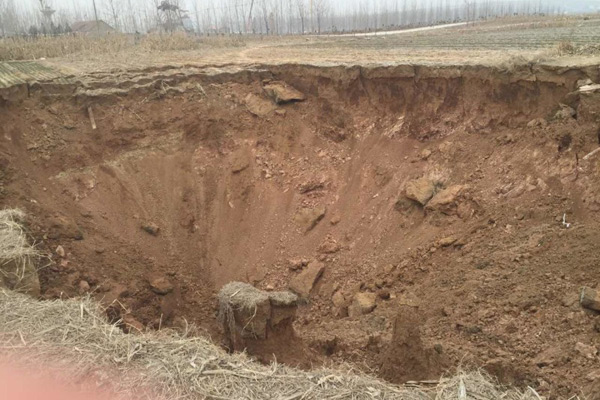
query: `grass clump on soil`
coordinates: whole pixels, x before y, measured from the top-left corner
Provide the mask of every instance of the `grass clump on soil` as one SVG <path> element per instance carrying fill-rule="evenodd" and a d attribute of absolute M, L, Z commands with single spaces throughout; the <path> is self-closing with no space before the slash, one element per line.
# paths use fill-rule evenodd
<path fill-rule="evenodd" d="M 231 334 L 236 331 L 236 323 L 235 312 L 240 311 L 250 317 L 246 324 L 249 325 L 256 319 L 259 326 L 262 321 L 265 325 L 270 317 L 270 312 L 271 306 L 280 307 L 295 307 L 298 303 L 298 296 L 290 292 L 285 291 L 279 292 L 268 292 L 260 290 L 249 284 L 241 282 L 230 282 L 223 287 L 219 292 L 218 297 L 219 306 L 218 319 L 224 328 Z M 265 326 L 261 326 L 264 332 Z M 245 330 L 246 326 L 241 330 Z"/>
<path fill-rule="evenodd" d="M 39 291 L 39 283 L 35 269 L 35 262 L 39 259 L 40 255 L 38 251 L 30 245 L 22 225 L 25 215 L 21 210 L 15 209 L 5 209 L 0 211 L 0 287 L 7 286 L 15 290 L 31 291 L 29 290 Z"/>
<path fill-rule="evenodd" d="M 399 386 L 388 384 L 374 378 L 349 371 L 322 369 L 306 372 L 276 364 L 266 366 L 251 360 L 244 354 L 229 354 L 206 339 L 162 331 L 143 334 L 126 334 L 114 325 L 107 323 L 102 309 L 90 299 L 72 300 L 37 301 L 25 295 L 0 289 L 0 345 L 4 356 L 13 356 L 20 360 L 27 358 L 30 362 L 49 361 L 53 367 L 67 371 L 72 382 L 87 377 L 95 371 L 111 371 L 119 378 L 111 380 L 112 388 L 123 396 L 140 398 L 146 387 L 152 391 L 152 398 L 177 399 L 398 399 L 416 400 L 437 399 L 509 399 L 530 400 L 537 399 L 533 393 L 505 390 L 497 386 L 484 375 L 462 373 L 450 379 L 442 379 L 438 387 L 428 389 L 417 386 Z"/>

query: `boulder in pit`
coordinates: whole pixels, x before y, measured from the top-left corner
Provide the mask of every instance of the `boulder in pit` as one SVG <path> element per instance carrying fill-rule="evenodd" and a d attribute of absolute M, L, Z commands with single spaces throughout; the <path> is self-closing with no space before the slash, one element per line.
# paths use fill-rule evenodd
<path fill-rule="evenodd" d="M 256 95 L 252 94 L 248 94 L 244 100 L 247 110 L 252 114 L 258 117 L 263 117 L 267 116 L 273 112 L 277 108 L 271 102 Z"/>
<path fill-rule="evenodd" d="M 351 317 L 356 317 L 367 314 L 371 312 L 375 309 L 376 305 L 376 295 L 377 294 L 373 293 L 362 292 L 355 295 L 352 302 L 348 308 L 348 315 Z"/>
<path fill-rule="evenodd" d="M 415 179 L 407 182 L 405 186 L 405 195 L 407 198 L 416 202 L 423 206 L 425 206 L 435 194 L 439 185 L 436 181 L 425 177 Z"/>
<path fill-rule="evenodd" d="M 314 286 L 323 273 L 326 266 L 320 262 L 314 261 L 309 263 L 308 267 L 305 269 L 291 280 L 289 286 L 291 290 L 299 295 L 304 298 L 308 298 Z"/>
<path fill-rule="evenodd" d="M 454 185 L 437 192 L 427 204 L 425 208 L 430 211 L 437 211 L 447 215 L 456 214 L 459 205 L 459 201 L 467 191 L 468 187 L 465 185 Z"/>
<path fill-rule="evenodd" d="M 275 103 L 280 104 L 303 101 L 306 99 L 305 95 L 296 89 L 287 84 L 283 82 L 273 82 L 264 86 L 264 89 L 268 96 L 272 98 Z"/>
<path fill-rule="evenodd" d="M 580 302 L 582 307 L 599 312 L 600 312 L 600 293 L 593 289 L 588 287 L 584 287 L 581 292 L 580 298 Z"/>
<path fill-rule="evenodd" d="M 248 340 L 266 340 L 278 332 L 285 331 L 292 328 L 292 322 L 294 321 L 298 304 L 298 297 L 290 292 L 268 292 L 260 290 L 247 283 L 237 282 L 231 282 L 223 287 L 218 294 L 219 308 L 219 320 L 229 341 L 231 350 L 241 350 L 245 348 Z"/>

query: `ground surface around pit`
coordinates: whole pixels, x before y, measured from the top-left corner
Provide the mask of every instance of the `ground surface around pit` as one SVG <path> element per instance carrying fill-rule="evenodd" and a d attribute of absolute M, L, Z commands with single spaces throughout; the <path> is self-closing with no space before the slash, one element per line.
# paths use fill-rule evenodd
<path fill-rule="evenodd" d="M 494 65 L 519 63 L 544 60 L 570 65 L 576 65 L 598 59 L 598 43 L 600 39 L 600 19 L 595 15 L 575 17 L 516 17 L 414 32 L 377 36 L 325 36 L 309 35 L 293 37 L 243 37 L 239 40 L 217 39 L 216 45 L 211 37 L 205 39 L 206 45 L 200 50 L 176 52 L 115 52 L 109 55 L 103 54 L 85 53 L 45 61 L 68 74 L 78 74 L 89 72 L 162 66 L 254 64 L 275 63 L 339 63 L 357 64 L 382 63 L 473 64 Z M 557 50 L 560 43 L 572 44 L 582 50 L 571 55 Z"/>

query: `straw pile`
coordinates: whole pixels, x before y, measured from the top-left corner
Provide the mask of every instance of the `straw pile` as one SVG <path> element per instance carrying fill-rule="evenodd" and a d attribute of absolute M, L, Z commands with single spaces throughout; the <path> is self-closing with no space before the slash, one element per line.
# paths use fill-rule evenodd
<path fill-rule="evenodd" d="M 39 281 L 35 267 L 36 262 L 39 258 L 39 252 L 29 244 L 25 233 L 21 224 L 25 215 L 22 211 L 15 209 L 0 210 L 0 287 L 7 287 L 11 289 L 29 293 L 33 295 L 39 294 Z"/>
<path fill-rule="evenodd" d="M 116 391 L 124 395 L 134 394 L 140 399 L 140 387 L 152 388 L 154 395 L 166 399 L 277 399 L 282 400 L 305 399 L 399 399 L 413 400 L 480 399 L 538 400 L 533 391 L 521 392 L 501 389 L 481 373 L 460 374 L 450 379 L 442 379 L 437 388 L 426 389 L 415 386 L 395 386 L 355 372 L 323 369 L 306 372 L 275 364 L 264 366 L 253 361 L 243 354 L 229 355 L 206 339 L 186 337 L 172 332 L 159 332 L 135 335 L 124 333 L 114 325 L 108 324 L 101 309 L 91 300 L 62 300 L 38 302 L 28 296 L 0 289 L 0 347 L 4 354 L 16 354 L 20 358 L 27 357 L 52 361 L 54 368 L 67 367 L 74 381 L 101 369 L 112 371 L 120 378 L 113 381 Z"/>

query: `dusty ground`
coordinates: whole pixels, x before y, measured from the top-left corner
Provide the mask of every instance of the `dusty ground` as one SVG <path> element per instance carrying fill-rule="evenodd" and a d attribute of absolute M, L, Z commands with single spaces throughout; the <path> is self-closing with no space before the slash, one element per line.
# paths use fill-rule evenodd
<path fill-rule="evenodd" d="M 447 368 L 462 364 L 483 366 L 506 382 L 537 387 L 541 394 L 557 399 L 584 392 L 598 378 L 599 316 L 582 308 L 577 301 L 581 286 L 598 287 L 600 154 L 584 157 L 599 146 L 600 93 L 576 94 L 579 79 L 600 82 L 599 64 L 589 57 L 577 67 L 556 67 L 565 60 L 507 70 L 481 66 L 435 67 L 407 65 L 371 67 L 325 67 L 263 64 L 256 68 L 145 67 L 116 73 L 89 72 L 76 84 L 37 87 L 25 101 L 0 106 L 0 189 L 2 206 L 23 207 L 31 217 L 29 227 L 40 248 L 52 255 L 41 274 L 44 298 L 77 296 L 88 292 L 107 303 L 118 300 L 111 312 L 141 327 L 185 326 L 185 320 L 195 323 L 219 341 L 223 338 L 215 317 L 215 293 L 227 282 L 240 279 L 267 290 L 288 288 L 291 280 L 319 261 L 325 267 L 295 325 L 296 339 L 259 350 L 258 357 L 302 365 L 347 361 L 394 381 L 432 379 Z M 298 41 L 293 58 L 268 46 L 230 50 L 231 62 L 294 61 L 308 54 L 318 59 L 327 49 L 303 48 Z M 445 203 L 423 207 L 406 198 L 407 183 L 423 176 L 454 192 Z M 283 81 L 304 93 L 306 101 L 274 106 L 262 88 L 270 81 Z M 376 306 L 357 316 L 352 302 L 359 292 Z M 52 63 L 82 72 L 92 67 L 77 60 L 59 60 Z M 223 62 L 226 53 L 189 60 L 189 64 Z M 353 54 L 339 54 L 319 61 L 352 61 Z M 554 118 L 566 103 L 577 114 Z M 385 62 L 394 58 L 384 51 L 374 50 Z M 176 65 L 190 54 L 168 58 Z M 88 107 L 92 110 L 97 128 L 92 130 Z M 465 54 L 453 50 L 449 63 Z M 368 59 L 371 50 L 362 49 L 357 54 Z M 405 306 L 418 307 L 417 314 L 405 311 Z"/>

